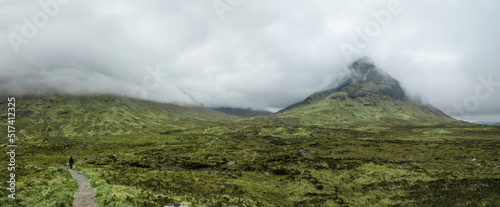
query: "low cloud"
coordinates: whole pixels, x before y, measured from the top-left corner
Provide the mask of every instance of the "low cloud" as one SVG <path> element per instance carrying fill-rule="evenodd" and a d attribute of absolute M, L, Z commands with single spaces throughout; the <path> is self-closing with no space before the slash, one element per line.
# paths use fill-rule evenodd
<path fill-rule="evenodd" d="M 483 118 L 490 113 L 488 120 L 500 121 L 500 87 L 496 87 L 488 99 L 481 100 L 475 109 L 460 113 L 453 108 L 454 104 L 463 104 L 467 97 L 474 96 L 480 77 L 492 76 L 492 80 L 500 82 L 498 71 L 499 59 L 494 56 L 500 52 L 500 27 L 495 20 L 500 19 L 500 2 L 487 0 L 451 2 L 421 1 L 363 1 L 349 2 L 313 1 L 243 1 L 233 5 L 223 1 L 203 1 L 191 2 L 152 0 L 144 2 L 132 1 L 108 1 L 46 0 L 48 7 L 40 6 L 39 1 L 20 1 L 8 0 L 0 2 L 0 88 L 2 93 L 30 93 L 46 90 L 76 94 L 87 93 L 113 93 L 166 102 L 185 103 L 201 103 L 207 106 L 228 106 L 271 110 L 275 111 L 301 100 L 316 91 L 329 87 L 340 75 L 348 63 L 339 46 L 343 43 L 352 43 L 371 21 L 378 22 L 373 13 L 387 9 L 390 3 L 398 2 L 402 12 L 392 15 L 390 21 L 352 57 L 368 56 L 380 67 L 400 81 L 410 95 L 418 95 L 423 100 L 455 116 L 470 120 Z M 39 30 L 31 37 L 24 37 L 23 32 L 27 27 L 25 18 Z M 218 11 L 213 2 L 225 3 L 230 9 Z M 12 44 L 12 33 L 28 40 Z M 154 77 L 148 69 L 158 70 L 161 75 Z"/>

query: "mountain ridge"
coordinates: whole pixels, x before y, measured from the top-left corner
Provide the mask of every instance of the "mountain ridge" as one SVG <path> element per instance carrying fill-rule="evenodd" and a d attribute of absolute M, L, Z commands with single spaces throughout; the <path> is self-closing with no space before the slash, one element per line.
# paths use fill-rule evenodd
<path fill-rule="evenodd" d="M 364 57 L 355 61 L 348 67 L 348 71 L 336 87 L 315 93 L 309 96 L 304 100 L 284 108 L 277 113 L 283 117 L 296 117 L 301 119 L 308 123 L 313 123 L 318 124 L 322 122 L 338 124 L 354 124 L 359 123 L 382 124 L 422 124 L 426 125 L 431 124 L 454 123 L 459 122 L 433 106 L 423 104 L 409 98 L 397 80 L 393 78 L 383 70 L 375 65 L 369 58 Z"/>
<path fill-rule="evenodd" d="M 156 134 L 172 130 L 176 131 L 207 126 L 232 120 L 238 117 L 222 113 L 203 106 L 182 106 L 174 104 L 155 102 L 120 96 L 110 95 L 62 95 L 30 95 L 16 96 L 16 124 L 21 130 L 17 132 L 25 138 L 41 138 L 45 140 L 52 137 L 88 137 L 108 135 L 139 134 Z M 7 104 L 0 104 L 3 111 Z"/>
<path fill-rule="evenodd" d="M 341 125 L 417 125 L 460 124 L 461 122 L 450 117 L 438 109 L 408 98 L 398 81 L 365 57 L 354 62 L 349 66 L 346 74 L 336 87 L 312 94 L 302 101 L 291 105 L 274 114 L 262 114 L 247 110 L 228 108 L 220 108 L 216 111 L 202 105 L 192 106 L 183 106 L 111 95 L 25 95 L 19 97 L 19 111 L 20 119 L 25 120 L 25 128 L 32 128 L 31 131 L 48 136 L 87 136 L 140 133 L 158 133 L 172 131 L 180 131 L 196 127 L 203 127 L 256 115 L 266 115 L 248 118 L 256 120 L 258 124 L 270 124 Z M 28 133 L 25 137 L 34 137 Z M 6 103 L 1 105 L 6 108 Z"/>

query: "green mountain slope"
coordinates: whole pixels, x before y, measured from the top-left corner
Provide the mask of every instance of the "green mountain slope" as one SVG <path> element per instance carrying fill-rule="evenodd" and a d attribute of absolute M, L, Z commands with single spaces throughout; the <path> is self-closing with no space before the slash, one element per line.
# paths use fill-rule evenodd
<path fill-rule="evenodd" d="M 431 106 L 422 104 L 409 99 L 397 81 L 381 69 L 375 66 L 369 59 L 365 57 L 354 62 L 349 68 L 349 72 L 343 79 L 338 86 L 332 89 L 315 93 L 303 101 L 292 105 L 280 111 L 275 117 L 279 119 L 291 120 L 293 122 L 303 124 L 315 124 L 355 125 L 368 124 L 391 125 L 424 125 L 447 124 L 456 124 L 460 122 L 448 116 L 439 110 Z"/>
<path fill-rule="evenodd" d="M 16 96 L 16 124 L 19 136 L 25 138 L 39 138 L 48 139 L 52 137 L 89 137 L 103 135 L 145 134 L 164 133 L 178 133 L 185 129 L 202 127 L 231 120 L 237 117 L 215 111 L 204 106 L 183 106 L 147 101 L 131 98 L 107 95 L 84 95 L 80 96 L 64 95 L 49 95 L 45 96 Z M 1 98 L 0 110 L 7 112 L 7 97 Z M 8 115 L 4 113 L 2 118 L 6 120 Z"/>

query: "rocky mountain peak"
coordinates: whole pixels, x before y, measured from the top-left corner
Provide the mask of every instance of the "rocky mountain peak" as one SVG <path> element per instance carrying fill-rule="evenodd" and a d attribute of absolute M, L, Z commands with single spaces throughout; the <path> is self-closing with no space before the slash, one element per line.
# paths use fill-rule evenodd
<path fill-rule="evenodd" d="M 456 123 L 456 121 L 439 110 L 431 106 L 425 105 L 408 98 L 397 80 L 393 78 L 387 73 L 377 66 L 368 57 L 362 57 L 351 64 L 340 80 L 333 88 L 326 90 L 317 92 L 311 95 L 304 100 L 289 106 L 278 112 L 279 114 L 304 120 L 307 123 L 357 124 L 364 123 L 387 124 L 393 124 L 397 125 L 404 124 L 419 124 Z"/>
<path fill-rule="evenodd" d="M 404 101 L 408 100 L 404 91 L 397 80 L 393 78 L 387 73 L 377 66 L 367 57 L 363 57 L 353 62 L 348 68 L 349 71 L 337 87 L 329 91 L 332 92 L 345 91 L 349 97 L 353 99 L 364 97 L 382 96 L 391 97 L 396 100 Z"/>
<path fill-rule="evenodd" d="M 364 56 L 353 62 L 349 68 L 350 69 L 353 71 L 354 71 L 365 74 L 372 72 L 376 67 L 372 60 L 365 56 Z"/>
<path fill-rule="evenodd" d="M 370 58 L 366 57 L 362 57 L 351 64 L 348 68 L 350 72 L 347 79 L 353 82 L 364 83 L 372 82 L 379 83 L 397 83 L 397 81 L 384 71 L 376 66 Z"/>

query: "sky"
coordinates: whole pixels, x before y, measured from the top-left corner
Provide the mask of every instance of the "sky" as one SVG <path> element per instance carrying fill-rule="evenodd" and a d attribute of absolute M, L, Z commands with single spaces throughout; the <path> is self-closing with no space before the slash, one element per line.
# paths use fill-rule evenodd
<path fill-rule="evenodd" d="M 101 93 L 123 95 L 164 102 L 183 104 L 202 104 L 209 107 L 228 106 L 276 111 L 304 99 L 312 93 L 332 87 L 352 61 L 366 55 L 377 65 L 399 81 L 408 94 L 436 107 L 455 118 L 470 121 L 483 121 L 500 122 L 500 1 L 492 0 L 469 1 L 465 0 L 358 0 L 348 1 L 310 0 L 306 1 L 292 0 L 194 0 L 190 1 L 170 0 L 129 1 L 123 0 L 44 0 L 38 1 L 0 0 L 0 94 L 45 94 L 53 92 L 75 94 Z"/>

